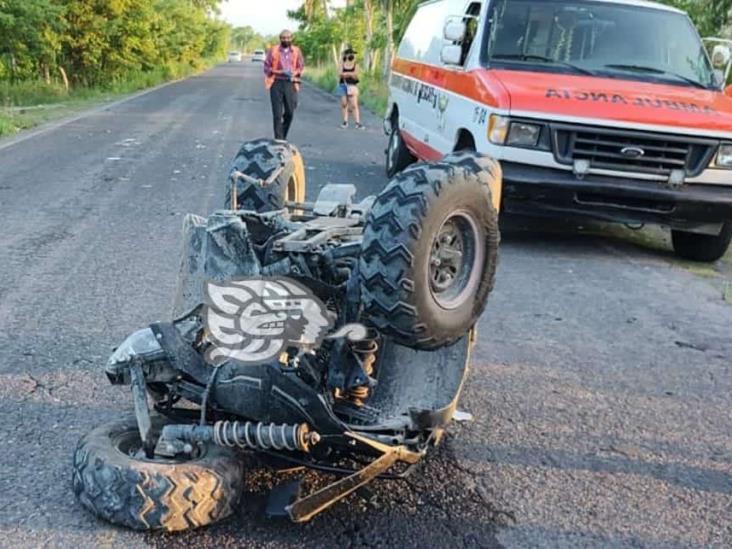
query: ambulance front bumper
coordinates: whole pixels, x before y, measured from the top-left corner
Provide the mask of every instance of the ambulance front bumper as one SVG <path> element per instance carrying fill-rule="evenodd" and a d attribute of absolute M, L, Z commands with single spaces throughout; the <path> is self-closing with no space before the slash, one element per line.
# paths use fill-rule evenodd
<path fill-rule="evenodd" d="M 628 223 L 657 223 L 682 229 L 714 233 L 723 221 L 732 220 L 732 171 L 730 185 L 716 185 L 693 183 L 674 186 L 654 181 L 596 175 L 586 175 L 581 178 L 570 171 L 503 161 L 503 210 L 510 213 L 588 217 L 601 220 Z"/>

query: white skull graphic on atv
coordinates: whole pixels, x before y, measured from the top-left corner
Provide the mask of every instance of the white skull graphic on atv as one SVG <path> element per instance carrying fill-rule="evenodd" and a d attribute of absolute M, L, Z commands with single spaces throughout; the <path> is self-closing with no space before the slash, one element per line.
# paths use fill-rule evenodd
<path fill-rule="evenodd" d="M 203 317 L 208 334 L 213 343 L 204 356 L 209 363 L 216 364 L 231 359 L 245 363 L 257 363 L 275 358 L 289 346 L 317 347 L 334 323 L 325 306 L 308 288 L 288 278 L 259 279 L 242 279 L 223 282 L 210 281 L 205 284 Z"/>

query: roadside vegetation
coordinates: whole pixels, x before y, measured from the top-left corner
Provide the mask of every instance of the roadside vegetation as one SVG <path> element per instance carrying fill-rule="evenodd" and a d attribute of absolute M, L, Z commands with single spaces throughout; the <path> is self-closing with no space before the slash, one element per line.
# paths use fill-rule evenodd
<path fill-rule="evenodd" d="M 359 87 L 359 95 L 361 105 L 365 106 L 373 112 L 380 115 L 386 111 L 388 99 L 388 84 L 379 74 L 371 73 L 362 73 Z M 306 80 L 312 83 L 322 89 L 330 92 L 334 92 L 338 82 L 336 66 L 330 65 L 320 65 L 315 67 L 307 69 L 304 76 Z"/>
<path fill-rule="evenodd" d="M 197 72 L 222 59 L 229 48 L 247 53 L 277 42 L 275 36 L 262 36 L 249 26 L 232 29 L 215 17 L 221 0 L 0 0 L 0 136 L 9 134 L 99 101 L 112 98 Z M 327 0 L 305 0 L 290 15 L 297 23 L 297 42 L 305 53 L 308 63 L 307 79 L 327 91 L 334 90 L 340 53 L 347 45 L 356 49 L 362 64 L 361 98 L 364 105 L 380 115 L 385 111 L 388 93 L 387 86 L 391 59 L 419 0 L 346 0 L 344 7 L 335 7 Z M 702 34 L 732 37 L 732 0 L 665 0 L 671 4 L 688 11 Z"/>
<path fill-rule="evenodd" d="M 268 48 L 271 44 L 275 44 L 278 40 L 278 36 L 266 36 L 259 33 L 250 26 L 234 27 L 231 32 L 230 49 L 246 54 L 250 54 L 255 50 Z"/>
<path fill-rule="evenodd" d="M 415 0 L 348 0 L 344 8 L 334 8 L 325 0 L 305 0 L 298 10 L 290 12 L 290 17 L 299 23 L 295 40 L 302 49 L 308 63 L 305 78 L 317 86 L 327 91 L 334 91 L 337 84 L 337 71 L 342 51 L 348 46 L 355 49 L 361 64 L 360 96 L 362 104 L 379 115 L 385 112 L 388 95 L 388 79 L 391 60 L 397 45 L 419 2 Z"/>
<path fill-rule="evenodd" d="M 226 53 L 230 37 L 230 27 L 214 18 L 219 0 L 0 0 L 0 137 L 81 108 L 92 102 L 109 99 L 195 73 L 222 59 Z"/>

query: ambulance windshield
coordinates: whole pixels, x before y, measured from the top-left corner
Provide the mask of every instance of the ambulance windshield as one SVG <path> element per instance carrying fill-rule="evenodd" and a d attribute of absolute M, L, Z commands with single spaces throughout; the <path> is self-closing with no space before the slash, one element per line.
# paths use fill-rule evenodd
<path fill-rule="evenodd" d="M 521 70 L 544 70 L 639 80 L 658 81 L 707 88 L 715 87 L 714 73 L 696 29 L 686 15 L 673 11 L 633 4 L 591 1 L 539 0 L 498 0 L 492 7 L 488 22 L 489 26 L 486 59 L 490 65 Z"/>

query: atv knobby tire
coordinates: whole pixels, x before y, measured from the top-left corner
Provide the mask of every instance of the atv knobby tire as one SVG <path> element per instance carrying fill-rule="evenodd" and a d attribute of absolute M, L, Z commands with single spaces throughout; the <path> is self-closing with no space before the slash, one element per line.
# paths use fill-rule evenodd
<path fill-rule="evenodd" d="M 501 170 L 495 161 L 475 153 L 461 152 L 447 156 L 440 162 L 415 164 L 399 174 L 377 197 L 365 224 L 359 268 L 364 315 L 372 324 L 402 344 L 421 349 L 434 349 L 451 343 L 468 333 L 485 308 L 487 298 L 494 284 L 499 240 L 498 216 L 492 202 L 491 186 L 500 186 Z"/>
<path fill-rule="evenodd" d="M 101 426 L 93 430 L 81 439 L 74 453 L 73 468 L 73 490 L 83 506 L 99 517 L 115 524 L 139 530 L 156 530 L 177 531 L 205 526 L 229 516 L 233 512 L 241 491 L 243 480 L 242 464 L 234 451 L 213 445 L 201 447 L 198 455 L 188 461 L 139 459 L 127 453 L 141 446 L 136 420 L 132 417 Z M 153 417 L 153 429 L 159 433 L 165 421 L 162 417 Z"/>
<path fill-rule="evenodd" d="M 253 210 L 259 212 L 264 212 L 283 209 L 285 201 L 304 202 L 306 188 L 304 164 L 301 154 L 295 146 L 284 141 L 265 139 L 260 139 L 243 143 L 232 163 L 230 174 L 236 170 L 256 179 L 265 181 L 281 166 L 283 171 L 270 184 L 263 186 L 239 180 L 237 187 L 237 206 L 239 210 Z M 224 203 L 226 209 L 232 209 L 231 176 L 227 181 Z"/>

